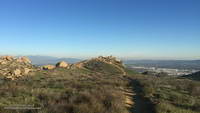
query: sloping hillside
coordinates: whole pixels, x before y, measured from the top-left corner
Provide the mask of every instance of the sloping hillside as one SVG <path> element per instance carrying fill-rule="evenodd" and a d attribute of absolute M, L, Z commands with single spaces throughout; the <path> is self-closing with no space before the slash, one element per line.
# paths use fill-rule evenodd
<path fill-rule="evenodd" d="M 77 65 L 70 65 L 66 67 L 59 65 L 51 69 L 43 70 L 43 68 L 40 68 L 32 73 L 32 76 L 21 76 L 16 79 L 10 80 L 6 80 L 1 77 L 0 88 L 0 113 L 130 113 L 126 107 L 125 102 L 126 97 L 123 93 L 124 86 L 125 88 L 128 83 L 124 79 L 120 70 L 112 64 L 107 63 L 102 61 L 94 62 L 94 60 L 89 60 L 84 63 L 84 67 L 73 67 Z M 24 105 L 19 107 L 21 108 L 25 107 L 38 108 L 36 109 L 14 110 L 8 109 L 4 109 L 6 108 L 19 106 L 20 105 Z"/>
<path fill-rule="evenodd" d="M 76 64 L 74 65 L 81 68 L 85 68 L 96 72 L 106 73 L 115 74 L 124 74 L 124 75 L 126 74 L 124 70 L 125 68 L 122 63 L 122 62 L 118 60 L 114 57 L 110 56 L 109 57 L 105 57 L 99 56 L 101 57 L 91 59 L 89 60 L 83 61 Z"/>

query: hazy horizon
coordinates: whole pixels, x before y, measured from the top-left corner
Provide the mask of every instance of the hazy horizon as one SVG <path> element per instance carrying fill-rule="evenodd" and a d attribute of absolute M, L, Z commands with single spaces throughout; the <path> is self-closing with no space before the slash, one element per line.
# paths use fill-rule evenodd
<path fill-rule="evenodd" d="M 61 59 L 64 58 L 69 58 L 83 60 L 94 58 L 101 56 L 113 56 L 119 58 L 117 59 L 126 60 L 200 60 L 200 58 L 176 58 L 164 57 L 158 58 L 160 57 L 151 57 L 153 58 L 147 57 L 122 57 L 111 55 L 104 55 L 88 56 L 84 57 L 68 56 L 59 56 L 43 55 L 22 55 L 6 54 L 0 54 L 0 56 L 12 56 L 19 57 L 24 56 L 31 57 L 29 56 L 34 57 L 49 57 Z"/>
<path fill-rule="evenodd" d="M 156 0 L 143 0 L 139 1 L 125 0 L 88 0 L 84 1 L 78 0 L 30 0 L 0 0 L 0 7 L 0 54 L 3 55 L 20 55 L 24 56 L 29 55 L 51 56 L 73 58 L 89 58 L 99 56 L 105 56 L 112 55 L 120 58 L 133 59 L 200 59 L 200 54 L 199 50 L 200 46 L 200 1 L 194 0 L 169 0 L 164 1 Z"/>

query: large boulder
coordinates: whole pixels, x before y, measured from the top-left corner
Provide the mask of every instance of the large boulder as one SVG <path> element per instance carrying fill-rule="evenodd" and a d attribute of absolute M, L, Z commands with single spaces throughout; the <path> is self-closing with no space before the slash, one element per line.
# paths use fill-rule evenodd
<path fill-rule="evenodd" d="M 69 66 L 69 64 L 67 62 L 63 61 L 59 62 L 56 64 L 56 67 L 65 68 Z"/>
<path fill-rule="evenodd" d="M 46 65 L 41 67 L 43 68 L 41 69 L 46 70 L 51 70 L 55 68 L 55 66 L 53 65 Z"/>

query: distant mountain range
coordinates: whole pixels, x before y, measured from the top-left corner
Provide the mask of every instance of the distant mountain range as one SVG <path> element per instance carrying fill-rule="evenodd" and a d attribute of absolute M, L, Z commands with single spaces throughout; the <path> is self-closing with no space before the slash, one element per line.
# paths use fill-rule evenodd
<path fill-rule="evenodd" d="M 167 68 L 185 69 L 191 69 L 200 70 L 200 60 L 128 60 L 124 61 L 125 64 L 130 66 L 132 65 L 137 66 L 152 67 Z"/>
<path fill-rule="evenodd" d="M 32 63 L 32 64 L 37 65 L 42 65 L 51 64 L 55 64 L 60 61 L 65 61 L 69 63 L 75 63 L 81 61 L 82 61 L 82 59 L 70 58 L 61 58 L 49 56 L 26 56 L 31 59 Z"/>

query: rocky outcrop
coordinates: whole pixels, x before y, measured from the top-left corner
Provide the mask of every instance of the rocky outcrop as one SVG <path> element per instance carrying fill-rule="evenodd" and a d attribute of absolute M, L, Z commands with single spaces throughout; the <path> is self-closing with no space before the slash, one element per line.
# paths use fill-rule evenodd
<path fill-rule="evenodd" d="M 74 64 L 73 67 L 80 68 L 93 69 L 97 68 L 95 69 L 104 69 L 106 68 L 101 66 L 103 66 L 103 63 L 109 64 L 110 66 L 115 68 L 125 75 L 126 75 L 126 73 L 124 69 L 124 66 L 122 61 L 117 59 L 116 57 L 110 56 L 105 57 L 101 56 L 99 56 L 99 57 L 88 60 L 87 60 Z"/>
<path fill-rule="evenodd" d="M 56 67 L 65 68 L 67 68 L 69 65 L 67 62 L 63 61 L 59 62 L 56 64 Z"/>
<path fill-rule="evenodd" d="M 98 61 L 103 62 L 109 64 L 120 65 L 118 66 L 123 66 L 123 65 L 122 61 L 117 59 L 116 57 L 110 56 L 105 57 L 101 56 L 99 56 L 99 57 L 88 60 L 83 61 L 75 64 L 73 65 L 79 68 L 85 67 L 83 66 L 92 60 L 93 61 L 97 61 L 100 62 Z"/>
<path fill-rule="evenodd" d="M 105 62 L 111 64 L 117 64 L 122 65 L 122 61 L 116 58 L 117 57 L 109 56 L 106 57 L 100 56 L 97 58 L 94 59 L 100 61 Z"/>
<path fill-rule="evenodd" d="M 3 56 L 1 57 L 0 58 L 0 76 L 3 76 L 8 79 L 14 80 L 20 77 L 28 75 L 30 75 L 28 74 L 37 68 L 32 65 L 30 60 L 26 57 L 15 58 L 11 56 Z"/>

